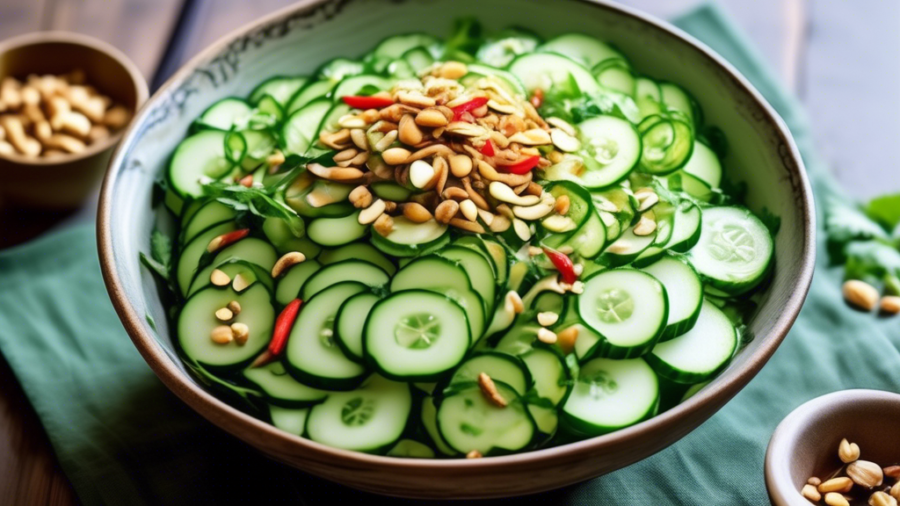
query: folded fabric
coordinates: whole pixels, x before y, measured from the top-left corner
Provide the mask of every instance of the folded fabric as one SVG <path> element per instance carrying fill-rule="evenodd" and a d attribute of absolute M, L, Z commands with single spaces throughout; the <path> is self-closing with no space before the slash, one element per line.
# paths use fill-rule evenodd
<path fill-rule="evenodd" d="M 136 351 L 111 307 L 99 270 L 93 225 L 79 225 L 13 250 L 0 252 L 0 349 L 15 373 L 46 429 L 60 462 L 83 505 L 310 504 L 377 504 L 384 499 L 346 488 L 277 464 L 205 421 L 166 390 Z M 900 326 L 845 309 L 840 292 L 841 273 L 828 269 L 821 254 L 808 302 L 787 339 L 761 373 L 728 405 L 697 430 L 664 451 L 627 468 L 589 482 L 526 498 L 487 501 L 491 504 L 671 505 L 768 505 L 763 475 L 764 451 L 775 425 L 793 408 L 811 398 L 830 391 L 860 387 L 895 390 L 900 383 Z M 740 35 L 715 6 L 704 6 L 677 20 L 676 24 L 717 50 L 755 84 L 788 123 L 801 149 L 818 197 L 836 191 L 812 148 L 807 125 L 797 104 L 781 89 Z M 414 501 L 394 500 L 391 504 L 414 504 Z"/>

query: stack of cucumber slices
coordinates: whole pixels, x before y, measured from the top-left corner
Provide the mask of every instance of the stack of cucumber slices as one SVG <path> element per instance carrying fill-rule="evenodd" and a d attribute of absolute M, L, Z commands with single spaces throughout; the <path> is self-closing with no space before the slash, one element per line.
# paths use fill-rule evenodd
<path fill-rule="evenodd" d="M 176 260 L 171 270 L 177 348 L 187 365 L 224 396 L 283 430 L 333 447 L 400 457 L 481 457 L 533 450 L 605 434 L 641 422 L 693 395 L 725 368 L 746 339 L 742 327 L 770 273 L 774 254 L 773 232 L 734 196 L 722 191 L 725 136 L 705 123 L 698 103 L 680 86 L 637 73 L 620 50 L 584 34 L 564 34 L 548 40 L 516 28 L 481 39 L 472 21 L 462 21 L 448 44 L 426 34 L 392 36 L 359 60 L 339 59 L 325 64 L 312 76 L 279 76 L 263 82 L 245 98 L 227 98 L 207 108 L 174 153 L 167 171 L 165 205 L 177 219 Z M 417 92 L 422 107 L 398 110 L 410 118 L 430 107 L 447 115 L 419 122 L 419 144 L 387 112 L 400 94 Z M 410 164 L 389 161 L 430 147 L 428 182 Z M 487 128 L 488 136 L 470 135 L 465 124 Z M 506 152 L 521 158 L 494 164 Z M 456 99 L 473 91 L 482 101 Z M 519 131 L 538 131 L 534 142 Z M 500 188 L 486 174 L 499 174 Z"/>

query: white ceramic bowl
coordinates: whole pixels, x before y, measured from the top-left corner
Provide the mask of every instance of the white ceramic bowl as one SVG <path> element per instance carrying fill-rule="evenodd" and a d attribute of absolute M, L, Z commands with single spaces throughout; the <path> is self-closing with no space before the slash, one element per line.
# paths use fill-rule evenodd
<path fill-rule="evenodd" d="M 203 416 L 272 457 L 312 473 L 365 490 L 400 496 L 440 498 L 467 498 L 518 495 L 559 487 L 613 471 L 653 454 L 684 436 L 712 415 L 750 381 L 776 349 L 797 316 L 811 281 L 814 257 L 814 217 L 812 196 L 799 154 L 783 122 L 744 78 L 712 51 L 674 27 L 616 4 L 573 0 L 404 0 L 306 0 L 230 34 L 185 65 L 148 103 L 125 136 L 109 168 L 99 213 L 99 240 L 104 273 L 113 302 L 138 349 L 165 384 Z M 781 217 L 781 230 L 776 239 L 776 268 L 772 285 L 748 325 L 754 338 L 716 380 L 687 402 L 650 420 L 615 433 L 559 447 L 510 456 L 468 460 L 422 460 L 389 458 L 334 449 L 286 433 L 236 410 L 204 390 L 189 377 L 173 349 L 165 311 L 151 275 L 140 267 L 137 253 L 148 250 L 153 225 L 172 226 L 164 211 L 154 212 L 150 209 L 151 189 L 173 149 L 185 135 L 192 120 L 213 102 L 232 95 L 245 96 L 262 80 L 278 74 L 308 74 L 330 58 L 361 56 L 387 36 L 419 30 L 446 37 L 452 28 L 452 19 L 466 15 L 476 16 L 490 32 L 514 25 L 530 28 L 546 37 L 578 30 L 613 42 L 627 54 L 638 71 L 684 85 L 700 101 L 710 124 L 721 126 L 732 145 L 726 161 L 728 178 L 749 183 L 748 203 L 756 212 L 765 209 Z M 146 314 L 156 321 L 158 333 L 147 324 Z"/>

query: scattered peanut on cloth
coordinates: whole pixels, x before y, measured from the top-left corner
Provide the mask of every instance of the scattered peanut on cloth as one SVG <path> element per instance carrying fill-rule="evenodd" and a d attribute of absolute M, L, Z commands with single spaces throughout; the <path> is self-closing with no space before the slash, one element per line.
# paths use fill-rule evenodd
<path fill-rule="evenodd" d="M 132 111 L 124 105 L 118 104 L 87 83 L 85 72 L 77 70 L 65 75 L 28 75 L 24 82 L 10 76 L 0 78 L 0 155 L 18 155 L 30 158 L 46 158 L 83 152 L 91 145 L 105 140 L 113 133 L 125 127 L 131 121 Z"/>

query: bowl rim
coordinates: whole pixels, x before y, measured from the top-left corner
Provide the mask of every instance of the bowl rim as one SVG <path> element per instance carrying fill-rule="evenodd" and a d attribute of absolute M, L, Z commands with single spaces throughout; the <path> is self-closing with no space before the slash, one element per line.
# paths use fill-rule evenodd
<path fill-rule="evenodd" d="M 145 78 L 135 64 L 121 51 L 110 44 L 96 38 L 79 33 L 57 30 L 26 33 L 0 42 L 0 56 L 10 51 L 32 46 L 39 46 L 44 44 L 63 43 L 84 47 L 107 55 L 120 64 L 128 75 L 135 90 L 135 106 L 132 111 L 133 119 L 137 117 L 136 113 L 149 98 L 149 91 Z M 52 158 L 32 158 L 17 154 L 7 155 L 0 155 L 0 161 L 7 161 L 37 169 L 54 169 L 76 161 L 86 159 L 108 150 L 119 142 L 131 128 L 127 128 L 114 133 L 101 142 L 89 145 L 85 151 L 75 154 L 68 153 Z"/>
<path fill-rule="evenodd" d="M 123 167 L 123 161 L 152 106 L 166 96 L 180 82 L 191 75 L 199 64 L 221 52 L 236 37 L 266 25 L 291 13 L 305 11 L 333 0 L 301 0 L 228 33 L 186 62 L 144 105 L 125 132 L 124 141 L 116 148 L 103 183 L 97 218 L 98 246 L 102 273 L 113 304 L 127 332 L 143 357 L 164 384 L 193 409 L 232 434 L 254 432 L 267 437 L 281 448 L 289 448 L 311 461 L 328 462 L 352 462 L 359 465 L 378 465 L 380 469 L 400 472 L 408 470 L 480 472 L 491 468 L 563 460 L 573 454 L 585 454 L 606 446 L 613 446 L 647 433 L 657 432 L 680 418 L 695 414 L 719 398 L 724 399 L 714 410 L 719 409 L 748 383 L 766 363 L 786 336 L 799 313 L 811 285 L 816 257 L 815 244 L 816 216 L 812 191 L 800 153 L 785 123 L 751 83 L 728 62 L 703 43 L 671 24 L 634 8 L 603 0 L 571 0 L 593 7 L 612 11 L 649 25 L 683 41 L 738 83 L 760 109 L 786 148 L 785 156 L 791 159 L 797 176 L 804 230 L 801 255 L 802 262 L 797 272 L 796 285 L 784 303 L 782 311 L 758 350 L 750 357 L 742 369 L 720 376 L 692 398 L 665 412 L 636 425 L 607 434 L 560 446 L 509 455 L 478 459 L 420 459 L 379 456 L 335 448 L 284 432 L 231 406 L 187 378 L 148 330 L 144 321 L 131 304 L 116 270 L 111 232 L 112 190 Z"/>
<path fill-rule="evenodd" d="M 799 489 L 794 484 L 790 475 L 790 463 L 791 451 L 797 444 L 797 437 L 820 413 L 833 410 L 838 411 L 856 408 L 860 402 L 881 404 L 886 402 L 900 404 L 900 394 L 884 390 L 868 389 L 849 389 L 829 393 L 809 400 L 795 408 L 779 423 L 769 441 L 765 455 L 764 472 L 767 490 L 774 503 L 793 506 L 802 506 L 811 504 L 801 494 Z"/>

